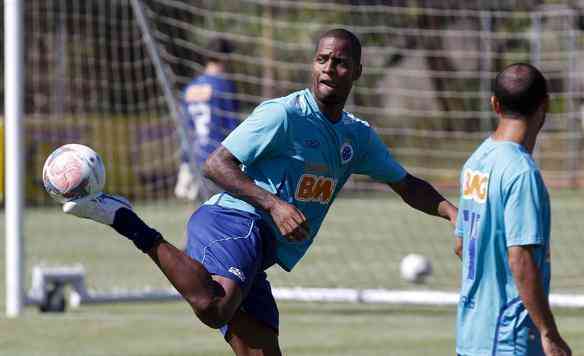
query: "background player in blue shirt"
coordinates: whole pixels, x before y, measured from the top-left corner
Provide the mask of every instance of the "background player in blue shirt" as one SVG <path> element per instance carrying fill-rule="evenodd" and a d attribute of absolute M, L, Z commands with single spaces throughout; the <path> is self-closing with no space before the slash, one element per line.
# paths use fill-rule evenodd
<path fill-rule="evenodd" d="M 110 225 L 121 234 L 132 240 L 139 249 L 148 254 L 190 305 L 201 321 L 212 328 L 220 328 L 236 355 L 281 355 L 278 340 L 278 311 L 264 270 L 276 263 L 286 270 L 291 270 L 311 245 L 330 206 L 351 173 L 365 174 L 388 185 L 401 196 L 406 203 L 419 210 L 455 222 L 457 209 L 440 195 L 430 184 L 407 173 L 392 157 L 373 129 L 343 109 L 353 84 L 361 75 L 361 45 L 356 36 L 342 28 L 325 32 L 319 39 L 312 65 L 312 88 L 263 103 L 227 137 L 223 143 L 207 160 L 204 173 L 227 191 L 214 196 L 193 214 L 187 225 L 188 242 L 185 254 L 166 242 L 158 232 L 145 225 L 124 201 L 106 194 L 65 204 L 63 211 Z"/>
<path fill-rule="evenodd" d="M 457 354 L 467 356 L 506 356 L 571 355 L 570 349 L 560 336 L 548 303 L 550 276 L 550 206 L 548 193 L 537 165 L 531 156 L 538 134 L 544 123 L 548 104 L 547 82 L 540 71 L 528 64 L 519 63 L 507 67 L 496 77 L 491 104 L 500 121 L 496 131 L 479 146 L 464 165 L 461 175 L 461 194 L 456 232 L 462 247 L 463 270 L 457 321 Z"/>
<path fill-rule="evenodd" d="M 193 152 L 182 152 L 181 160 L 174 194 L 179 198 L 204 201 L 220 190 L 214 183 L 204 178 L 199 181 L 193 175 L 189 166 L 190 159 L 194 159 L 194 169 L 201 169 L 209 155 L 219 147 L 224 139 L 239 123 L 238 117 L 239 103 L 235 97 L 236 91 L 235 83 L 225 76 L 226 67 L 228 63 L 228 57 L 234 50 L 233 45 L 225 39 L 215 37 L 208 45 L 207 49 L 214 54 L 207 57 L 203 73 L 192 81 L 185 87 L 182 97 L 183 112 L 185 113 L 185 125 L 188 129 L 188 135 L 191 140 L 189 148 Z"/>

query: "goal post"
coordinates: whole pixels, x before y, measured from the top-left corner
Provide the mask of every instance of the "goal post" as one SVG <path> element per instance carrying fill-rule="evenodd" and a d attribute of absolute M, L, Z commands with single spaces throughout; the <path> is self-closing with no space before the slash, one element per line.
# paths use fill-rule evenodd
<path fill-rule="evenodd" d="M 25 276 L 23 239 L 24 189 L 22 183 L 24 179 L 23 150 L 24 146 L 23 103 L 24 86 L 23 67 L 23 50 L 24 28 L 23 24 L 24 12 L 24 2 L 20 0 L 4 0 L 4 71 L 5 75 L 4 92 L 5 97 L 4 118 L 4 146 L 6 179 L 4 188 L 5 196 L 5 234 L 6 238 L 5 257 L 6 316 L 11 318 L 19 316 L 22 311 L 25 301 L 24 280 Z"/>
<path fill-rule="evenodd" d="M 582 155 L 582 116 L 584 69 L 575 59 L 583 52 L 582 31 L 578 26 L 580 9 L 532 4 L 515 10 L 505 1 L 496 1 L 488 11 L 481 8 L 479 2 L 442 2 L 429 8 L 425 2 L 348 1 L 291 1 L 245 0 L 229 1 L 183 0 L 28 0 L 23 25 L 27 35 L 23 77 L 18 80 L 24 88 L 24 157 L 18 161 L 28 172 L 20 181 L 27 220 L 18 223 L 26 237 L 25 288 L 31 288 L 32 268 L 37 265 L 50 271 L 61 266 L 83 264 L 87 300 L 112 300 L 108 297 L 128 290 L 127 301 L 141 294 L 161 299 L 168 282 L 128 244 L 117 240 L 110 229 L 63 215 L 43 191 L 40 174 L 43 161 L 52 150 L 65 143 L 80 143 L 90 146 L 104 158 L 107 174 L 106 191 L 127 196 L 143 218 L 179 247 L 184 246 L 185 225 L 196 204 L 176 198 L 173 192 L 182 152 L 188 149 L 190 136 L 181 119 L 181 94 L 187 84 L 203 71 L 205 56 L 221 56 L 207 45 L 212 38 L 222 37 L 235 44 L 225 77 L 235 83 L 240 109 L 236 115 L 243 120 L 261 101 L 309 87 L 314 42 L 321 30 L 342 26 L 355 32 L 363 42 L 364 75 L 355 85 L 345 109 L 370 122 L 396 158 L 411 172 L 433 183 L 455 201 L 458 173 L 465 159 L 497 124 L 487 102 L 495 74 L 510 62 L 525 61 L 536 63 L 550 80 L 551 109 L 535 155 L 550 188 L 554 222 L 552 234 L 553 263 L 552 292 L 561 305 L 578 305 L 584 292 L 584 264 L 580 258 L 579 232 L 584 226 L 579 216 L 584 201 Z M 457 295 L 460 265 L 452 251 L 452 229 L 448 224 L 411 210 L 384 186 L 355 175 L 335 202 L 312 248 L 291 274 L 274 267 L 267 271 L 278 298 L 338 300 L 369 302 L 451 302 Z M 412 253 L 422 254 L 432 262 L 433 272 L 425 284 L 413 285 L 399 277 L 400 258 Z M 8 130 L 9 111 L 7 107 L 5 123 Z M 63 278 L 78 278 L 67 273 Z"/>

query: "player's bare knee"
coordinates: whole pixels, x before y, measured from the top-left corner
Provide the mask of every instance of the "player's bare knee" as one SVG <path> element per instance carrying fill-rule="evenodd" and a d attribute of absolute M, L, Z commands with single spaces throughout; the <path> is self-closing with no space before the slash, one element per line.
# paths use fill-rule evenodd
<path fill-rule="evenodd" d="M 218 300 L 214 300 L 205 298 L 199 298 L 195 300 L 188 300 L 188 301 L 198 318 L 206 325 L 212 328 L 217 329 L 227 324 L 231 320 L 233 313 L 228 310 L 219 303 Z"/>

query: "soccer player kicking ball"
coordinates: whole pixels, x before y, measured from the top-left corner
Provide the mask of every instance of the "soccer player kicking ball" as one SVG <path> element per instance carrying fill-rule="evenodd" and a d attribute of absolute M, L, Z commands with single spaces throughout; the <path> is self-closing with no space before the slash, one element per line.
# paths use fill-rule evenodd
<path fill-rule="evenodd" d="M 456 230 L 462 249 L 463 266 L 461 296 L 458 308 L 457 335 L 457 353 L 461 356 L 541 356 L 571 356 L 571 350 L 560 336 L 548 303 L 550 276 L 550 205 L 548 193 L 539 170 L 531 155 L 539 132 L 544 123 L 548 104 L 547 83 L 539 70 L 528 64 L 519 63 L 507 67 L 496 77 L 491 105 L 500 120 L 496 131 L 479 146 L 464 165 L 461 176 L 461 195 Z"/>
<path fill-rule="evenodd" d="M 226 138 L 205 164 L 203 173 L 226 191 L 212 197 L 193 214 L 187 225 L 188 242 L 185 254 L 165 241 L 159 233 L 146 225 L 123 200 L 103 194 L 96 198 L 88 198 L 64 204 L 65 212 L 110 225 L 150 257 L 189 304 L 199 319 L 208 326 L 220 329 L 236 355 L 281 355 L 278 340 L 278 311 L 264 270 L 275 264 L 290 272 L 312 243 L 331 204 L 352 173 L 364 174 L 387 184 L 402 197 L 406 203 L 419 210 L 455 222 L 457 210 L 428 183 L 409 174 L 392 158 L 387 148 L 369 125 L 343 110 L 345 103 L 354 83 L 361 75 L 361 44 L 355 35 L 345 29 L 335 29 L 326 32 L 319 38 L 312 65 L 312 88 L 262 103 Z"/>

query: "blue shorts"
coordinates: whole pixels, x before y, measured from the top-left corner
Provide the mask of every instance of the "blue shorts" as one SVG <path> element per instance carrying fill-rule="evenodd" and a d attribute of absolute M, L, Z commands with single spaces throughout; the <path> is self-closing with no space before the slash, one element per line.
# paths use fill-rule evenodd
<path fill-rule="evenodd" d="M 266 324 L 277 331 L 279 326 L 279 314 L 265 270 L 275 263 L 275 239 L 261 220 L 257 215 L 233 209 L 224 208 L 217 205 L 202 205 L 193 213 L 187 225 L 187 253 L 190 257 L 204 265 L 211 274 L 226 277 L 236 282 L 241 288 L 243 292 L 243 300 L 240 308 L 258 320 Z M 227 331 L 227 326 L 221 328 L 221 332 L 225 335 Z"/>

